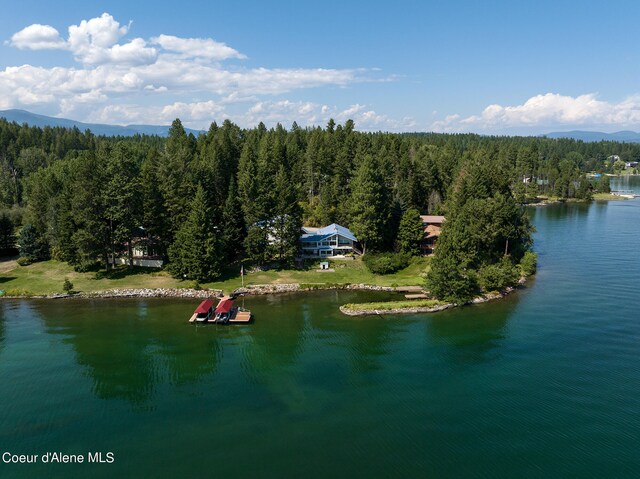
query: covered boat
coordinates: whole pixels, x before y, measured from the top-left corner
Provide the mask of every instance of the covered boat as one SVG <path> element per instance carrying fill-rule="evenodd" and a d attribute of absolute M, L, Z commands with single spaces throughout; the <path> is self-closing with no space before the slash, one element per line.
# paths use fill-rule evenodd
<path fill-rule="evenodd" d="M 214 313 L 213 304 L 214 306 L 213 300 L 203 300 L 200 304 L 196 309 L 193 314 L 189 321 L 192 322 L 205 322 L 210 321 Z"/>
<path fill-rule="evenodd" d="M 234 308 L 234 301 L 228 296 L 224 296 L 220 301 L 214 311 L 215 317 L 215 322 L 224 324 L 228 323 L 232 316 L 237 310 L 237 308 Z"/>

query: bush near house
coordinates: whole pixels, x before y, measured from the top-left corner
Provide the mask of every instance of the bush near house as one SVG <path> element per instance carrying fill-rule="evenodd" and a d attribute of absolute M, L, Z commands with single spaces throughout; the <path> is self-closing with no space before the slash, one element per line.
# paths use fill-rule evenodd
<path fill-rule="evenodd" d="M 381 253 L 377 254 L 369 253 L 363 256 L 363 261 L 367 267 L 372 273 L 382 275 L 394 273 L 405 268 L 410 264 L 411 258 L 411 254 L 407 253 Z"/>

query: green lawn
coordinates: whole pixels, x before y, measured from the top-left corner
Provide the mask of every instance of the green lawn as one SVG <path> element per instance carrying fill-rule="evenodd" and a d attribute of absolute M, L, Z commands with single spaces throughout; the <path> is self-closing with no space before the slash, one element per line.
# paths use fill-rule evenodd
<path fill-rule="evenodd" d="M 345 304 L 343 307 L 354 310 L 379 311 L 386 310 L 412 308 L 432 308 L 446 303 L 437 300 L 421 299 L 416 300 L 393 301 L 383 302 L 361 303 L 355 303 Z"/>
<path fill-rule="evenodd" d="M 62 292 L 63 283 L 66 277 L 73 283 L 75 291 L 86 292 L 111 289 L 142 288 L 188 288 L 193 286 L 193 282 L 174 279 L 167 272 L 141 268 L 128 269 L 124 267 L 106 275 L 102 272 L 77 273 L 67 264 L 52 260 L 33 264 L 28 266 L 18 266 L 15 260 L 1 260 L 0 265 L 0 288 L 9 294 L 32 295 Z M 382 276 L 372 274 L 360 260 L 330 261 L 330 266 L 335 271 L 317 271 L 315 266 L 302 270 L 275 270 L 245 273 L 245 285 L 296 283 L 319 284 L 323 283 L 338 284 L 365 284 L 385 286 L 402 286 L 421 285 L 423 281 L 422 275 L 428 267 L 430 258 L 415 258 L 409 267 L 394 274 Z M 221 289 L 227 293 L 241 286 L 240 266 L 234 266 L 227 271 L 221 281 L 200 285 L 212 289 Z"/>
<path fill-rule="evenodd" d="M 627 198 L 619 196 L 620 195 L 613 195 L 609 193 L 595 193 L 593 196 L 594 200 L 613 200 L 615 201 L 626 200 Z"/>
<path fill-rule="evenodd" d="M 66 263 L 52 260 L 37 263 L 27 266 L 20 266 L 14 261 L 2 260 L 0 264 L 0 289 L 4 290 L 9 294 L 48 294 L 62 292 L 63 283 L 66 277 L 73 283 L 74 290 L 84 292 L 111 289 L 142 288 L 158 288 L 187 287 L 186 282 L 180 282 L 170 277 L 166 272 L 135 268 L 131 272 L 125 269 L 114 271 L 108 278 L 101 272 L 79 273 L 74 271 L 72 267 Z"/>

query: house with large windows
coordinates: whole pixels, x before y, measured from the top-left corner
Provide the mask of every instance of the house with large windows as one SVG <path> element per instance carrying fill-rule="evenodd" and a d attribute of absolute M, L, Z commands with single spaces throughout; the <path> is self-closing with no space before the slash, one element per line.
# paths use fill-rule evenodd
<path fill-rule="evenodd" d="M 305 227 L 301 228 L 303 233 L 300 238 L 301 248 L 301 254 L 303 258 L 320 258 L 343 257 L 352 253 L 361 254 L 357 246 L 358 241 L 354 234 L 347 228 L 334 223 L 328 226 L 321 228 Z"/>

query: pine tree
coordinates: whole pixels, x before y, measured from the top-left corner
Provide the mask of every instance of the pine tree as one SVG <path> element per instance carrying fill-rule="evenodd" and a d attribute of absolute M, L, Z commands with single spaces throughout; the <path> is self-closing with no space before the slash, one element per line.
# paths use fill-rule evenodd
<path fill-rule="evenodd" d="M 172 238 L 187 216 L 189 209 L 189 199 L 193 197 L 196 182 L 192 172 L 193 152 L 193 143 L 187 135 L 179 119 L 175 119 L 171 126 L 165 148 L 161 155 L 157 174 L 160 188 L 168 214 L 170 232 L 168 236 Z"/>
<path fill-rule="evenodd" d="M 374 249 L 381 245 L 384 239 L 384 231 L 389 215 L 387 196 L 381 172 L 377 161 L 370 155 L 366 155 L 362 160 L 351 184 L 351 192 L 350 211 L 351 215 L 350 228 L 356 236 L 363 247 L 363 254 L 368 247 Z"/>
<path fill-rule="evenodd" d="M 132 243 L 133 233 L 141 224 L 142 216 L 141 212 L 142 204 L 142 199 L 140 194 L 138 165 L 132 145 L 128 143 L 120 142 L 111 151 L 106 153 L 107 158 L 102 157 L 102 161 L 106 161 L 106 183 L 105 188 L 106 218 L 109 222 L 111 237 L 112 249 L 111 253 L 114 260 L 117 250 L 121 249 L 122 245 L 126 244 L 128 248 L 129 267 L 133 266 Z"/>
<path fill-rule="evenodd" d="M 74 262 L 77 270 L 83 271 L 94 266 L 98 261 L 102 261 L 107 269 L 109 268 L 108 257 L 111 245 L 109 224 L 106 218 L 106 207 L 104 191 L 106 180 L 104 163 L 98 160 L 92 151 L 79 157 L 73 164 L 73 181 L 71 201 L 72 218 L 75 229 L 71 236 L 76 252 Z"/>
<path fill-rule="evenodd" d="M 27 224 L 22 227 L 17 241 L 21 258 L 25 258 L 30 262 L 40 261 L 48 258 L 48 249 L 46 244 L 41 237 L 34 226 L 30 224 Z"/>
<path fill-rule="evenodd" d="M 0 254 L 7 254 L 11 249 L 15 248 L 15 244 L 14 227 L 13 223 L 10 218 L 5 212 L 0 215 Z"/>
<path fill-rule="evenodd" d="M 302 221 L 302 212 L 297 201 L 297 192 L 294 184 L 291 183 L 287 174 L 282 165 L 276 175 L 274 191 L 276 196 L 275 201 L 276 206 L 273 218 L 269 220 L 269 224 L 273 239 L 271 246 L 274 254 L 280 262 L 288 264 L 292 263 L 297 255 L 299 247 L 299 238 L 301 233 Z"/>
<path fill-rule="evenodd" d="M 156 149 L 152 148 L 148 153 L 141 166 L 140 175 L 140 188 L 142 207 L 142 225 L 150 236 L 158 240 L 160 251 L 164 254 L 166 253 L 170 239 L 170 228 L 168 214 L 165 203 L 159 184 L 158 170 L 159 166 L 159 155 Z"/>
<path fill-rule="evenodd" d="M 244 247 L 247 258 L 255 264 L 262 265 L 266 263 L 268 256 L 267 250 L 269 245 L 267 228 L 264 222 L 252 224 L 249 228 L 244 243 Z"/>
<path fill-rule="evenodd" d="M 236 186 L 235 179 L 232 177 L 230 182 L 228 195 L 225 204 L 222 217 L 222 237 L 227 260 L 232 262 L 239 258 L 243 250 L 243 242 L 246 235 L 246 230 L 241 205 Z"/>
<path fill-rule="evenodd" d="M 177 231 L 175 240 L 169 249 L 169 270 L 175 277 L 203 282 L 211 281 L 220 275 L 222 260 L 224 256 L 221 241 L 217 233 L 215 226 L 211 224 L 210 208 L 206 201 L 206 194 L 202 187 L 198 185 L 186 220 Z"/>
<path fill-rule="evenodd" d="M 416 255 L 420 254 L 420 243 L 424 235 L 424 227 L 418 210 L 411 208 L 404 212 L 399 227 L 397 239 L 399 250 L 404 253 L 408 253 L 412 255 Z"/>
<path fill-rule="evenodd" d="M 478 288 L 477 271 L 489 265 L 498 264 L 507 254 L 512 263 L 517 263 L 531 245 L 531 227 L 527 217 L 516 201 L 509 187 L 509 175 L 502 171 L 493 158 L 483 151 L 468 156 L 458 176 L 446 205 L 446 213 L 447 219 L 443 226 L 427 278 L 428 289 L 438 298 L 458 303 L 462 303 L 471 299 Z"/>

